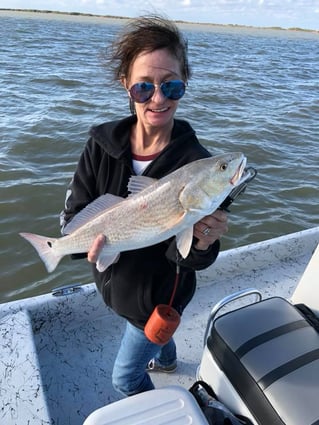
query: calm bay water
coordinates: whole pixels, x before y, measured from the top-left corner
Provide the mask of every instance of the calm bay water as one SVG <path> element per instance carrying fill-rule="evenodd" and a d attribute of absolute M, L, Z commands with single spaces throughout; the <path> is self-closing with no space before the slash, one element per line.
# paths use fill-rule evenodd
<path fill-rule="evenodd" d="M 84 261 L 75 261 L 65 258 L 54 273 L 48 274 L 33 248 L 18 235 L 21 230 L 52 236 L 59 236 L 59 213 L 63 207 L 66 186 L 71 178 L 91 125 L 128 115 L 128 104 L 125 92 L 114 83 L 103 64 L 104 49 L 123 24 L 121 20 L 0 12 L 0 219 L 0 262 L 1 270 L 0 303 L 47 292 L 58 286 L 76 283 L 87 283 L 92 281 L 90 266 Z M 319 35 L 314 33 L 211 26 L 183 25 L 183 30 L 189 41 L 190 60 L 193 72 L 186 95 L 182 100 L 177 116 L 187 118 L 196 130 L 199 138 L 213 153 L 240 150 L 248 157 L 249 164 L 258 170 L 258 175 L 242 196 L 232 207 L 229 217 L 230 231 L 223 241 L 223 249 L 231 248 L 319 225 Z"/>

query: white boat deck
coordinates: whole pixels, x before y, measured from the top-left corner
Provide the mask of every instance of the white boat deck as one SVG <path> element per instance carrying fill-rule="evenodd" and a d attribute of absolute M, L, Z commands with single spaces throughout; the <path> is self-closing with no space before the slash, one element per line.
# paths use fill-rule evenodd
<path fill-rule="evenodd" d="M 93 410 L 120 398 L 111 385 L 112 366 L 119 344 L 124 322 L 105 306 L 93 283 L 82 287 L 70 295 L 55 297 L 51 294 L 0 305 L 1 346 L 0 351 L 0 423 L 11 425 L 39 424 L 80 425 Z M 155 386 L 178 385 L 189 388 L 195 380 L 196 372 L 202 356 L 203 338 L 209 313 L 214 304 L 227 295 L 249 287 L 257 288 L 265 297 L 277 295 L 290 298 L 319 242 L 319 227 L 294 234 L 223 252 L 213 266 L 198 274 L 199 284 L 194 298 L 184 313 L 181 324 L 175 335 L 178 349 L 179 371 L 170 375 L 152 374 Z"/>

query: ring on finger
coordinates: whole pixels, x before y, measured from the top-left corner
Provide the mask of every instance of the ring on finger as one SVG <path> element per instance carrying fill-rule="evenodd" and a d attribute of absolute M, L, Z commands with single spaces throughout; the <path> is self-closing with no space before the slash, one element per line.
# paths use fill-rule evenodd
<path fill-rule="evenodd" d="M 206 236 L 210 233 L 211 229 L 212 228 L 207 227 L 201 232 Z"/>

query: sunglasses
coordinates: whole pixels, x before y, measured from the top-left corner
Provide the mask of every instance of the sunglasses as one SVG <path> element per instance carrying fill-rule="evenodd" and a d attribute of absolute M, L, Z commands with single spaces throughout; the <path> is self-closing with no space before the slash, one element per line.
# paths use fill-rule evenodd
<path fill-rule="evenodd" d="M 128 90 L 133 101 L 139 103 L 144 103 L 148 101 L 154 95 L 156 87 L 159 87 L 163 95 L 167 98 L 173 100 L 178 100 L 185 94 L 186 84 L 181 80 L 170 80 L 172 81 L 163 82 L 159 85 L 148 82 L 140 82 L 135 84 Z"/>

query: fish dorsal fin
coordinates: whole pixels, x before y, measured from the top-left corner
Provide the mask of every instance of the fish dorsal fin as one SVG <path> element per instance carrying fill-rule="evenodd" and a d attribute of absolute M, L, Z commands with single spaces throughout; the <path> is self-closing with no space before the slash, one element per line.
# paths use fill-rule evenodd
<path fill-rule="evenodd" d="M 193 239 L 193 227 L 191 226 L 185 230 L 180 233 L 176 235 L 176 240 L 177 248 L 183 259 L 185 259 L 188 255 L 190 251 Z"/>
<path fill-rule="evenodd" d="M 153 184 L 158 180 L 150 177 L 143 176 L 137 175 L 139 176 L 131 176 L 128 183 L 128 191 L 131 192 L 131 195 L 138 193 L 143 190 L 147 188 Z"/>
<path fill-rule="evenodd" d="M 123 201 L 124 199 L 120 197 L 110 194 L 106 194 L 101 196 L 89 204 L 82 210 L 76 215 L 74 217 L 71 222 L 66 225 L 64 229 L 64 234 L 68 234 L 72 233 L 84 225 L 98 216 L 106 210 L 111 207 Z"/>

